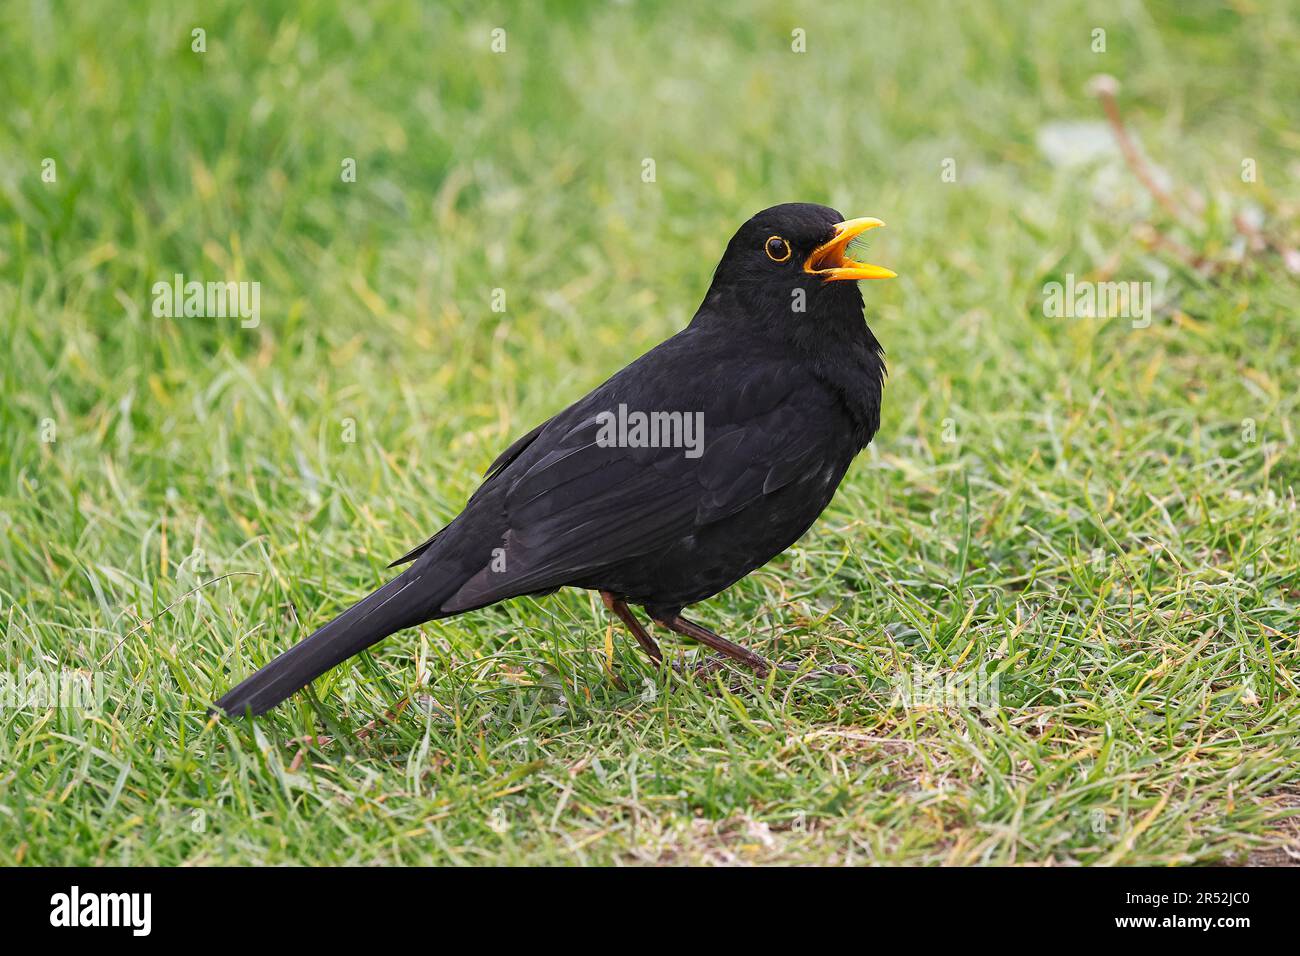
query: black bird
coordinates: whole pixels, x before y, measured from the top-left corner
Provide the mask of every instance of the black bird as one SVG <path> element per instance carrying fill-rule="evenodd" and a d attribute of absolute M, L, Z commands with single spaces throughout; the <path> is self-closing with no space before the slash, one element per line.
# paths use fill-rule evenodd
<path fill-rule="evenodd" d="M 410 567 L 233 688 L 215 704 L 228 715 L 262 714 L 337 664 L 399 630 L 523 595 L 546 594 L 567 586 L 596 590 L 656 663 L 663 661 L 659 648 L 628 606 L 639 605 L 656 622 L 766 674 L 767 660 L 681 616 L 683 607 L 711 598 L 798 541 L 827 505 L 853 459 L 878 430 L 884 371 L 883 350 L 866 323 L 857 280 L 891 278 L 893 271 L 849 259 L 844 252 L 852 238 L 883 223 L 874 218 L 847 219 L 826 206 L 792 203 L 767 208 L 744 223 L 728 244 L 703 302 L 688 327 L 648 352 L 584 397 L 517 440 L 496 459 L 463 510 L 451 523 L 389 566 L 412 562 Z"/>

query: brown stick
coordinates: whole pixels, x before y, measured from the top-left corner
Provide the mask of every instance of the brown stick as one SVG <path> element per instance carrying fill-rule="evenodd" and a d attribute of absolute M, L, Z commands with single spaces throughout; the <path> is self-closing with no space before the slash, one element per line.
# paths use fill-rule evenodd
<path fill-rule="evenodd" d="M 1158 183 L 1138 148 L 1128 133 L 1121 116 L 1117 98 L 1119 84 L 1113 77 L 1103 74 L 1094 77 L 1089 86 L 1100 101 L 1111 129 L 1127 165 L 1143 185 L 1163 208 L 1174 218 L 1185 223 L 1187 222 L 1184 210 L 1180 209 L 1172 197 Z"/>

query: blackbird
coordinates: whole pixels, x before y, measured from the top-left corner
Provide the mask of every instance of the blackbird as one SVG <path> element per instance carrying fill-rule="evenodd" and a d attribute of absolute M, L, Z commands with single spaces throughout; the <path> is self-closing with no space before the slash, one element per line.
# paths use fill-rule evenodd
<path fill-rule="evenodd" d="M 849 259 L 845 249 L 853 238 L 883 223 L 873 218 L 848 219 L 824 206 L 791 202 L 753 215 L 731 238 L 693 321 L 582 398 L 513 442 L 489 467 L 484 480 L 452 522 L 389 566 L 411 562 L 410 567 L 233 688 L 215 704 L 228 715 L 263 714 L 330 668 L 399 630 L 523 595 L 543 595 L 565 586 L 596 590 L 657 665 L 664 657 L 628 605 L 640 605 L 652 620 L 765 674 L 768 661 L 682 616 L 682 609 L 719 593 L 796 542 L 827 506 L 851 461 L 877 432 L 885 368 L 882 348 L 864 320 L 859 280 L 894 277 L 893 271 Z"/>

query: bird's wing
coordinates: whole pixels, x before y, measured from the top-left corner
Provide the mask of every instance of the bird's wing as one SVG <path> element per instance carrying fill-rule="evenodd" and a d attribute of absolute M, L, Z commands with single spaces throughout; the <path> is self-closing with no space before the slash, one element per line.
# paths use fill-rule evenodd
<path fill-rule="evenodd" d="M 493 480 L 530 445 L 550 422 L 548 419 L 515 441 L 500 454 L 486 470 L 483 481 L 470 498 L 470 503 L 492 484 Z M 445 526 L 420 544 L 389 564 L 389 568 L 412 561 L 428 550 L 446 529 Z"/>
<path fill-rule="evenodd" d="M 709 524 L 740 511 L 755 500 L 827 467 L 838 448 L 832 433 L 844 416 L 831 395 L 815 380 L 790 376 L 788 366 L 784 377 L 767 368 L 747 368 L 743 386 L 727 388 L 726 369 L 712 379 L 705 414 L 700 456 L 688 457 L 686 448 L 610 446 L 599 415 L 600 409 L 601 389 L 559 416 L 530 451 L 503 469 L 505 538 L 490 543 L 496 560 L 484 556 L 484 566 L 442 607 L 446 612 L 464 610 L 514 595 L 558 587 L 578 576 L 661 548 Z M 679 398 L 661 402 L 656 408 L 691 414 L 692 401 Z M 630 410 L 655 409 L 653 402 L 628 403 Z M 619 398 L 617 387 L 604 398 Z"/>

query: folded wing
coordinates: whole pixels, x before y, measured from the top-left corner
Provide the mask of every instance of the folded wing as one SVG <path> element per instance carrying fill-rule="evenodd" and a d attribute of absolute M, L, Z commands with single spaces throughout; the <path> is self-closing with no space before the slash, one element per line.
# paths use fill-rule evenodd
<path fill-rule="evenodd" d="M 598 392 L 553 421 L 550 429 L 537 437 L 528 455 L 515 458 L 494 477 L 508 488 L 503 497 L 505 535 L 484 557 L 482 567 L 442 607 L 447 612 L 466 610 L 512 596 L 553 589 L 623 561 L 659 550 L 710 524 L 742 511 L 756 500 L 826 467 L 835 445 L 831 435 L 832 417 L 840 414 L 827 390 L 811 379 L 793 383 L 754 374 L 724 399 L 715 394 L 703 419 L 701 454 L 691 458 L 688 448 L 609 443 L 608 417 L 601 421 Z M 653 410 L 696 414 L 690 407 Z"/>

